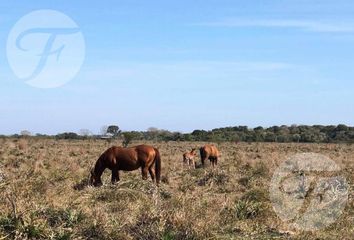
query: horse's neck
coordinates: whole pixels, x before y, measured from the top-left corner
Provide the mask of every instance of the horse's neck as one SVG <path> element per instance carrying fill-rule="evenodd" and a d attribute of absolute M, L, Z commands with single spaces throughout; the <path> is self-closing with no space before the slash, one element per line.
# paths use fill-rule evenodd
<path fill-rule="evenodd" d="M 94 173 L 96 177 L 101 177 L 102 173 L 104 172 L 105 168 L 101 162 L 99 161 L 97 162 L 96 162 L 94 170 Z"/>

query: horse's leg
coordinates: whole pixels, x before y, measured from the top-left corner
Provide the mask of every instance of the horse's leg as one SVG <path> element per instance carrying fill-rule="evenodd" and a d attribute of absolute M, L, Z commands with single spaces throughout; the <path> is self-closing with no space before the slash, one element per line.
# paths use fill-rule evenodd
<path fill-rule="evenodd" d="M 213 157 L 209 160 L 212 162 L 213 170 L 216 166 L 217 168 L 217 159 L 218 161 L 217 157 Z"/>
<path fill-rule="evenodd" d="M 191 158 L 189 161 L 189 166 L 193 169 L 195 169 L 195 163 L 194 159 Z"/>
<path fill-rule="evenodd" d="M 207 154 L 204 158 L 202 162 L 203 167 L 205 167 L 204 163 L 206 159 L 207 160 L 210 159 L 210 156 Z"/>
<path fill-rule="evenodd" d="M 201 159 L 202 166 L 204 169 L 205 165 L 205 160 L 209 158 L 206 156 L 202 156 Z"/>
<path fill-rule="evenodd" d="M 189 167 L 188 166 L 188 159 L 187 158 L 183 158 L 183 168 Z"/>
<path fill-rule="evenodd" d="M 147 175 L 149 170 L 148 166 L 142 166 L 142 179 L 145 180 L 149 177 Z"/>
<path fill-rule="evenodd" d="M 215 158 L 214 157 L 210 157 L 210 160 L 213 170 L 215 166 Z"/>
<path fill-rule="evenodd" d="M 119 177 L 119 170 L 117 169 L 113 169 L 112 172 L 112 176 L 111 180 L 112 184 L 114 184 L 118 181 L 120 180 Z"/>
<path fill-rule="evenodd" d="M 155 182 L 155 171 L 153 167 L 155 166 L 153 165 L 151 165 L 149 169 L 149 172 L 153 182 Z"/>

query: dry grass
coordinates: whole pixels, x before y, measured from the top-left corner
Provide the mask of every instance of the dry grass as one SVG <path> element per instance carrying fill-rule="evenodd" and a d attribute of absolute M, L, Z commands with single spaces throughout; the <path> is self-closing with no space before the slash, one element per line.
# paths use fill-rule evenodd
<path fill-rule="evenodd" d="M 113 143 L 89 140 L 83 141 L 73 141 L 37 140 L 29 138 L 21 142 L 13 139 L 1 140 L 0 153 L 0 170 L 5 176 L 0 182 L 0 239 L 197 239 L 267 239 L 271 238 L 282 239 L 352 239 L 354 232 L 354 210 L 353 195 L 350 191 L 349 201 L 343 214 L 338 221 L 323 230 L 315 232 L 301 232 L 291 228 L 281 221 L 274 212 L 269 197 L 268 186 L 274 169 L 289 155 L 302 152 L 316 152 L 324 154 L 336 161 L 343 168 L 343 173 L 352 187 L 354 176 L 354 145 L 316 144 L 274 144 L 258 143 L 248 144 L 244 143 L 238 144 L 225 143 L 218 146 L 222 154 L 218 169 L 213 171 L 209 168 L 185 169 L 182 165 L 182 153 L 204 143 L 149 143 L 158 147 L 162 155 L 163 167 L 162 185 L 157 189 L 150 181 L 141 181 L 140 171 L 121 173 L 121 182 L 113 186 L 109 183 L 110 173 L 106 172 L 104 176 L 105 185 L 98 189 L 86 186 L 89 169 L 101 153 Z"/>

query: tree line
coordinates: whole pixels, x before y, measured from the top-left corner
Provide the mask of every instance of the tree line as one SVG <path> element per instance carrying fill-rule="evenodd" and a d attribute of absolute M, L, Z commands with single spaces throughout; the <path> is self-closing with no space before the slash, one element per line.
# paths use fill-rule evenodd
<path fill-rule="evenodd" d="M 218 142 L 276 142 L 283 143 L 290 142 L 313 143 L 354 143 L 354 127 L 347 126 L 343 124 L 331 125 L 327 126 L 319 125 L 307 126 L 309 125 L 274 126 L 265 128 L 263 127 L 250 128 L 246 126 L 241 126 L 218 128 L 210 130 L 195 130 L 190 133 L 173 132 L 152 127 L 144 131 L 121 131 L 117 125 L 106 126 L 101 129 L 101 134 L 93 135 L 89 130 L 81 129 L 79 133 L 69 132 L 62 133 L 52 136 L 37 134 L 36 137 L 47 137 L 59 139 L 119 139 L 123 141 L 123 145 L 128 145 L 132 140 L 157 141 L 195 141 Z M 32 135 L 27 131 L 22 131 L 20 135 L 14 135 L 11 137 L 19 137 Z"/>

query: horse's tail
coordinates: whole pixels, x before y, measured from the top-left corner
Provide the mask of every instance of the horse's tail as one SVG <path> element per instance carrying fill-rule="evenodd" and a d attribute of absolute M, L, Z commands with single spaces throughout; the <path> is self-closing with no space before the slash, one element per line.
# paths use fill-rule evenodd
<path fill-rule="evenodd" d="M 155 167 L 156 181 L 157 185 L 159 185 L 161 176 L 161 159 L 160 154 L 158 150 L 159 149 L 154 148 L 155 152 Z"/>

